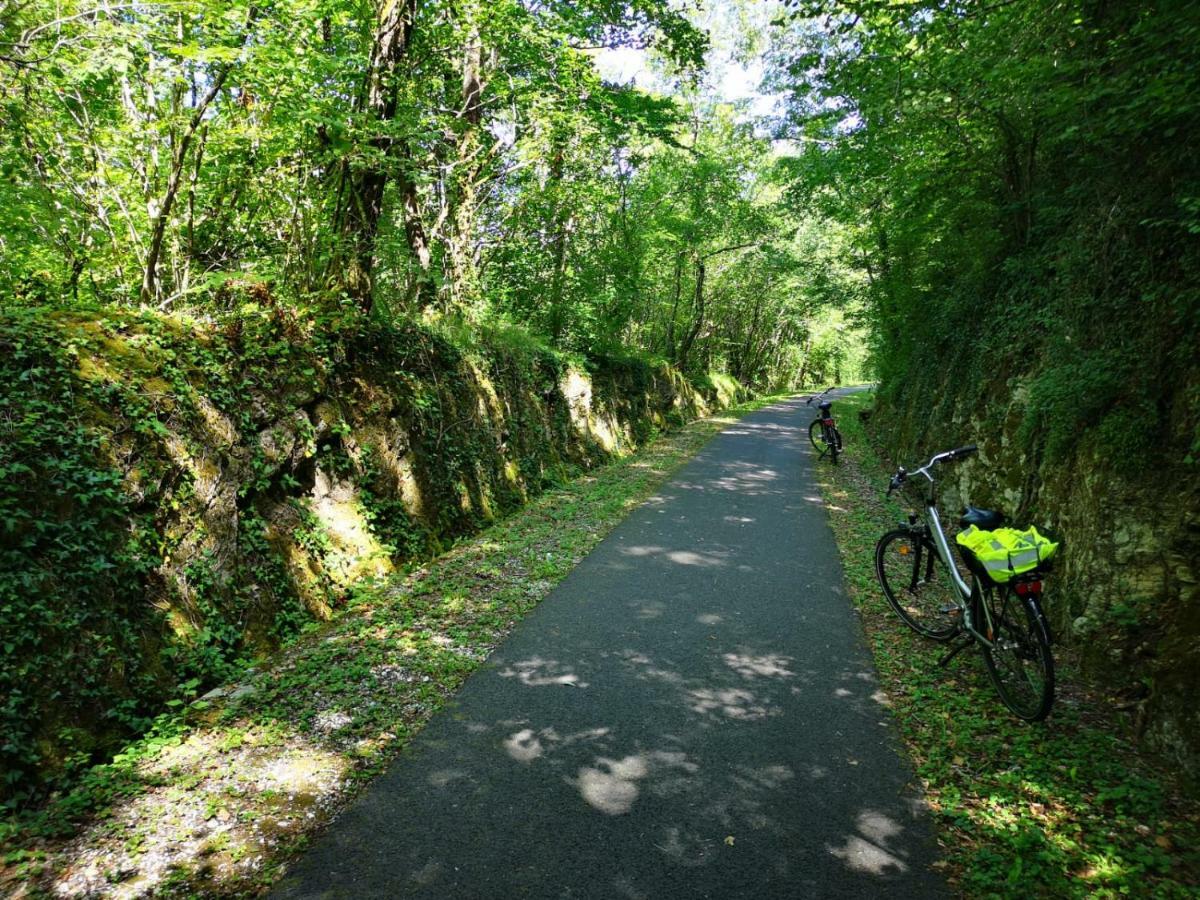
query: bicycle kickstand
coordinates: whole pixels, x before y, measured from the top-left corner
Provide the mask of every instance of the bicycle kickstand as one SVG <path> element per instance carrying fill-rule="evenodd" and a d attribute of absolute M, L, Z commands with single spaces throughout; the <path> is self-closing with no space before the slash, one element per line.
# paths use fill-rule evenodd
<path fill-rule="evenodd" d="M 939 660 L 938 666 L 942 668 L 946 667 L 960 652 L 970 646 L 975 641 L 969 636 L 961 641 Z"/>

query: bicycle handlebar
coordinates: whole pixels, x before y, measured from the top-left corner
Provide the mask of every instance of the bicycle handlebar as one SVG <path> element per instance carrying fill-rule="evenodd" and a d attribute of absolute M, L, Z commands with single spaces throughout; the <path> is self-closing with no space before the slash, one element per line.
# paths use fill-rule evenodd
<path fill-rule="evenodd" d="M 836 386 L 831 386 L 820 393 L 816 395 L 810 395 L 806 400 L 806 405 L 810 406 L 814 400 L 824 396 L 836 388 Z"/>
<path fill-rule="evenodd" d="M 932 483 L 933 478 L 929 471 L 935 464 L 946 461 L 953 461 L 964 458 L 978 451 L 977 445 L 971 444 L 933 455 L 925 465 L 916 470 L 917 474 L 922 474 Z M 890 480 L 887 495 L 888 497 L 896 490 L 903 486 L 909 474 L 902 465 Z"/>

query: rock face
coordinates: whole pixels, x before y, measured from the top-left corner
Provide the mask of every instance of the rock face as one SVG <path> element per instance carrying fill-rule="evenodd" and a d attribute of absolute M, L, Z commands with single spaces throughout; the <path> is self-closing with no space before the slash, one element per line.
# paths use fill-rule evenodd
<path fill-rule="evenodd" d="M 207 322 L 112 311 L 89 315 L 38 311 L 0 314 L 0 429 L 0 474 L 0 609 L 6 623 L 0 656 L 0 769 L 17 774 L 0 787 L 0 799 L 53 783 L 54 774 L 83 765 L 118 738 L 143 729 L 167 698 L 227 679 L 246 656 L 269 649 L 310 621 L 327 618 L 350 598 L 357 580 L 386 573 L 403 560 L 427 556 L 520 504 L 550 484 L 635 448 L 660 428 L 681 423 L 735 398 L 697 391 L 676 372 L 637 361 L 596 361 L 587 371 L 517 335 L 490 332 L 466 351 L 426 327 L 302 317 L 268 305 Z"/>
<path fill-rule="evenodd" d="M 1081 430 L 1069 457 L 1048 461 L 1025 416 L 1026 381 L 1012 377 L 994 382 L 986 391 L 957 394 L 951 384 L 935 402 L 913 390 L 883 391 L 879 413 L 871 420 L 892 457 L 906 462 L 948 447 L 975 442 L 980 454 L 942 470 L 942 510 L 955 513 L 965 502 L 998 508 L 1018 524 L 1045 525 L 1065 542 L 1044 599 L 1057 642 L 1077 645 L 1089 672 L 1104 682 L 1131 713 L 1130 726 L 1146 745 L 1182 766 L 1194 778 L 1200 777 L 1200 653 L 1200 468 L 1189 454 L 1196 424 L 1182 401 L 1167 432 L 1155 436 L 1154 465 L 1143 466 L 1113 448 L 1113 441 L 1098 428 Z M 1196 387 L 1183 384 L 1178 396 L 1195 396 Z"/>

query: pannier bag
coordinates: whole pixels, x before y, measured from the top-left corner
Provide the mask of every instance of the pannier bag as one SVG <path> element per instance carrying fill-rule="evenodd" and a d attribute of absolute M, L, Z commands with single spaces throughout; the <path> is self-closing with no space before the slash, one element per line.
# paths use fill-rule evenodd
<path fill-rule="evenodd" d="M 999 583 L 1006 583 L 1014 577 L 1033 570 L 1053 557 L 1059 547 L 1059 543 L 1050 541 L 1032 526 L 1025 530 L 1002 528 L 989 531 L 971 526 L 956 535 L 956 541 L 978 561 L 991 579 Z"/>

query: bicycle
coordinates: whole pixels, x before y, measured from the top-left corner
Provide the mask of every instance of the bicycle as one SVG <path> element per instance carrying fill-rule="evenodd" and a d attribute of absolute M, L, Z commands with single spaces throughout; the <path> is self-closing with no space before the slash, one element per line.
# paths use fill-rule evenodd
<path fill-rule="evenodd" d="M 969 585 L 955 562 L 937 510 L 936 482 L 931 471 L 935 465 L 969 456 L 978 450 L 973 444 L 938 454 L 914 472 L 929 481 L 923 516 L 910 512 L 907 524 L 884 534 L 877 543 L 875 557 L 876 573 L 889 604 L 907 625 L 923 636 L 942 643 L 964 636 L 937 664 L 943 668 L 961 651 L 975 644 L 981 651 L 991 680 L 1005 705 L 1018 717 L 1029 722 L 1044 720 L 1053 706 L 1055 679 L 1050 630 L 1041 606 L 1043 568 L 1039 566 L 1002 584 L 991 581 L 981 563 L 960 545 L 963 562 L 971 576 Z M 967 506 L 959 523 L 990 532 L 1004 520 L 999 512 Z M 888 496 L 905 485 L 909 473 L 901 466 L 889 481 Z"/>
<path fill-rule="evenodd" d="M 809 437 L 812 444 L 822 458 L 828 451 L 832 464 L 836 465 L 838 455 L 842 449 L 842 437 L 835 425 L 831 412 L 832 400 L 822 400 L 818 405 L 818 415 L 809 426 Z M 805 402 L 807 406 L 811 406 L 814 400 L 819 400 L 836 388 L 830 387 L 819 394 L 808 397 Z"/>

